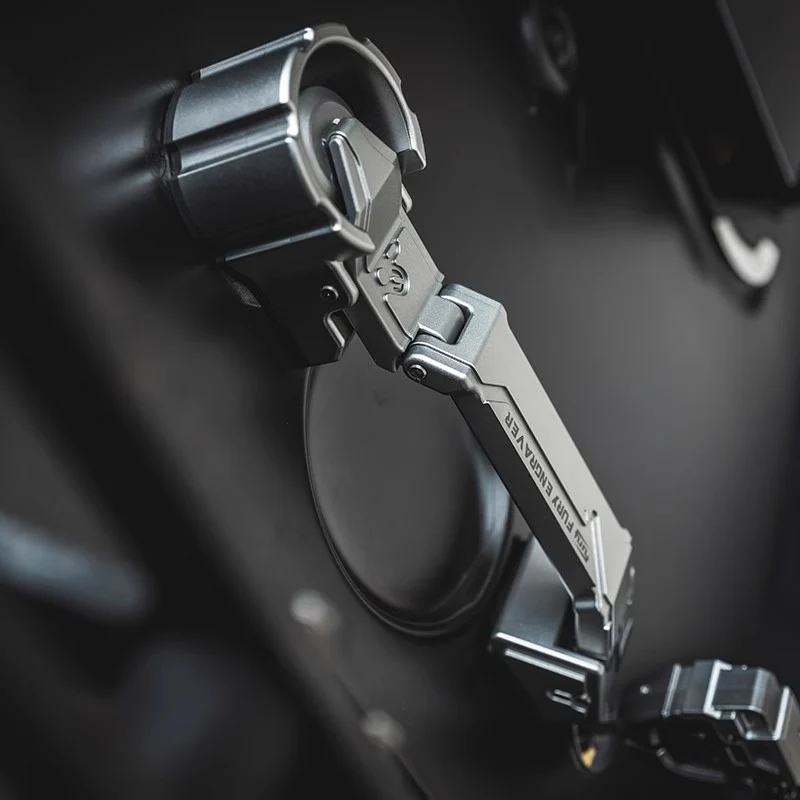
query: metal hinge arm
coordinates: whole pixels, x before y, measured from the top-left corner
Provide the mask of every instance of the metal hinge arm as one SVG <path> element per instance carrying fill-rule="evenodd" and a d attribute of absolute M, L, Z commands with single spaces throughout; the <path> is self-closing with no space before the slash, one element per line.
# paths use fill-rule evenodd
<path fill-rule="evenodd" d="M 392 370 L 402 364 L 408 375 L 422 384 L 453 397 L 566 586 L 575 614 L 575 637 L 579 650 L 605 660 L 615 651 L 627 627 L 631 578 L 629 533 L 620 526 L 510 328 L 502 305 L 462 286 L 441 287 L 443 278 L 401 206 L 401 182 L 395 153 L 353 117 L 336 121 L 326 139 L 349 218 L 363 229 L 377 245 L 373 253 L 358 256 L 345 263 L 359 290 L 359 299 L 346 313 L 378 364 Z"/>
<path fill-rule="evenodd" d="M 449 302 L 428 305 L 421 321 L 423 328 L 437 333 L 421 332 L 408 349 L 403 365 L 409 376 L 442 393 L 451 395 L 506 485 L 512 497 L 568 589 L 576 612 L 576 639 L 581 650 L 604 658 L 623 634 L 630 584 L 631 537 L 617 520 L 509 326 L 504 306 L 465 287 L 455 285 L 444 288 L 438 297 Z M 445 310 L 450 303 L 460 308 L 465 322 L 456 337 L 444 330 Z"/>

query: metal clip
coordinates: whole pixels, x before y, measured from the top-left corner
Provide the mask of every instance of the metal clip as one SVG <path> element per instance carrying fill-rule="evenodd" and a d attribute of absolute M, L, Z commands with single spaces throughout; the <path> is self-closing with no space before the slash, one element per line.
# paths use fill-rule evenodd
<path fill-rule="evenodd" d="M 653 756 L 667 769 L 690 779 L 720 784 L 740 783 L 782 800 L 793 800 L 800 790 L 800 709 L 791 688 L 781 686 L 774 674 L 764 669 L 731 665 L 718 660 L 703 660 L 684 667 L 678 664 L 626 692 L 619 711 L 623 735 L 632 746 Z"/>

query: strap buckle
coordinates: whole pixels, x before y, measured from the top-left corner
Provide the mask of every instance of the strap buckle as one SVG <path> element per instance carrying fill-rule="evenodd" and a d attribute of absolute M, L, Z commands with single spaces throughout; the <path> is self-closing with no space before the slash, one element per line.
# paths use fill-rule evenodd
<path fill-rule="evenodd" d="M 789 800 L 796 798 L 800 789 L 800 708 L 791 689 L 781 685 L 774 675 L 766 669 L 731 665 L 719 660 L 704 660 L 685 666 L 679 664 L 628 690 L 623 698 L 620 711 L 624 737 L 630 745 L 653 756 L 667 769 L 690 779 L 720 784 L 737 783 L 751 787 L 769 796 Z"/>

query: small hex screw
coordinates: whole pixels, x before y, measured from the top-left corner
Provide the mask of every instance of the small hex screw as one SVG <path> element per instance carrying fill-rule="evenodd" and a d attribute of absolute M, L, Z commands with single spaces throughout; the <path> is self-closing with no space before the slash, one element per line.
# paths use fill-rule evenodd
<path fill-rule="evenodd" d="M 422 382 L 427 376 L 427 371 L 421 365 L 413 364 L 406 369 L 407 376 L 416 382 Z"/>
<path fill-rule="evenodd" d="M 330 303 L 336 302 L 339 298 L 339 293 L 335 287 L 329 285 L 325 285 L 320 291 L 320 295 L 321 299 L 325 302 Z"/>

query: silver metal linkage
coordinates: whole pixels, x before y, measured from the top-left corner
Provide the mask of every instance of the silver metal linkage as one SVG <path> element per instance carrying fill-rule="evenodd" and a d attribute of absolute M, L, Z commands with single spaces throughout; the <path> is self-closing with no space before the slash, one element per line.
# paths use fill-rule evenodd
<path fill-rule="evenodd" d="M 614 715 L 614 676 L 630 630 L 633 577 L 630 535 L 618 522 L 511 331 L 503 306 L 460 285 L 443 287 L 443 278 L 409 219 L 410 202 L 402 177 L 425 166 L 425 155 L 417 118 L 407 105 L 393 67 L 371 43 L 356 41 L 342 25 L 309 29 L 199 71 L 173 99 L 164 128 L 172 194 L 189 227 L 215 250 L 239 295 L 257 306 L 265 300 L 290 332 L 308 364 L 337 361 L 355 330 L 379 366 L 392 370 L 402 368 L 411 379 L 452 397 L 531 527 L 534 536 L 493 635 L 492 645 L 510 664 L 544 709 L 580 721 L 609 721 Z"/>
<path fill-rule="evenodd" d="M 611 680 L 630 628 L 633 578 L 631 535 L 621 527 L 512 332 L 502 304 L 457 284 L 441 288 L 442 277 L 401 206 L 399 172 L 393 153 L 354 118 L 337 121 L 326 139 L 350 220 L 362 227 L 378 245 L 375 251 L 344 263 L 361 293 L 358 301 L 345 313 L 379 365 L 395 369 L 400 361 L 408 377 L 453 399 L 495 467 L 557 573 L 571 601 L 572 626 L 562 613 L 544 639 L 530 641 L 502 615 L 492 643 L 512 664 L 542 707 L 558 716 L 607 720 L 613 715 Z M 539 599 L 543 586 L 525 581 L 526 565 L 508 603 L 524 605 L 526 592 Z"/>

